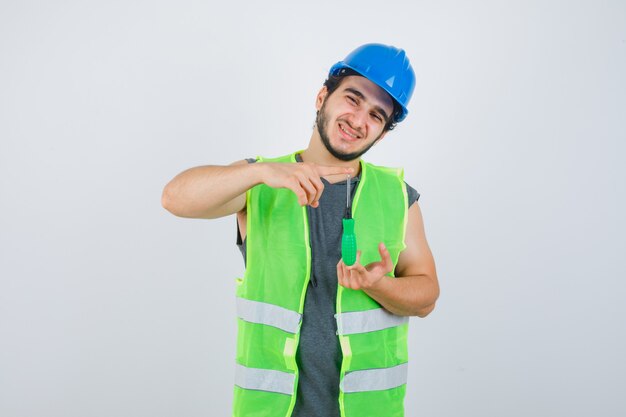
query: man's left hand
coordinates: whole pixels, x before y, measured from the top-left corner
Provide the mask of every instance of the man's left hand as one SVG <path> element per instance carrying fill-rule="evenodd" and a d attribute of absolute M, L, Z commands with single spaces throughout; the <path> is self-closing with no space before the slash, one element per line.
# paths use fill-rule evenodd
<path fill-rule="evenodd" d="M 344 287 L 356 290 L 360 289 L 365 290 L 372 288 L 379 284 L 385 275 L 393 270 L 393 264 L 389 252 L 382 241 L 378 247 L 379 252 L 381 257 L 380 261 L 371 263 L 365 266 L 360 264 L 361 251 L 357 251 L 357 258 L 355 263 L 351 266 L 346 266 L 342 258 L 337 265 L 337 274 L 339 284 Z"/>

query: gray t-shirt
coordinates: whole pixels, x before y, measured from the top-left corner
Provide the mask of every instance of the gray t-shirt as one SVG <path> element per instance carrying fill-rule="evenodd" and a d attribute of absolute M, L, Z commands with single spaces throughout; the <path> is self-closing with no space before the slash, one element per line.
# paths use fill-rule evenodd
<path fill-rule="evenodd" d="M 310 243 L 312 259 L 311 277 L 305 298 L 299 345 L 296 358 L 299 369 L 299 378 L 296 403 L 292 417 L 340 417 L 339 402 L 339 381 L 342 356 L 336 331 L 335 304 L 338 284 L 336 266 L 341 257 L 342 218 L 344 217 L 346 204 L 346 181 L 331 184 L 322 178 L 325 187 L 317 208 L 307 207 L 310 230 Z M 419 199 L 420 194 L 406 183 L 409 207 Z M 246 241 L 242 241 L 238 230 L 237 243 L 246 262 Z M 352 198 L 360 177 L 351 178 Z M 254 162 L 255 158 L 247 161 Z"/>

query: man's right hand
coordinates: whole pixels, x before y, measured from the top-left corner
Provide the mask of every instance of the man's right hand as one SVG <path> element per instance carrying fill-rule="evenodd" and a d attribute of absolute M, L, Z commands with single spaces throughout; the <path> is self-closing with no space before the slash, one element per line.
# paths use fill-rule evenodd
<path fill-rule="evenodd" d="M 298 199 L 298 203 L 302 206 L 309 205 L 312 207 L 318 207 L 320 198 L 324 189 L 324 185 L 320 177 L 328 177 L 352 175 L 354 170 L 352 168 L 333 166 L 326 166 L 303 162 L 291 163 L 286 163 L 258 162 L 259 168 L 262 167 L 261 174 L 261 182 L 273 188 L 287 188 L 294 192 Z"/>
<path fill-rule="evenodd" d="M 317 207 L 324 187 L 320 177 L 325 177 L 331 182 L 353 172 L 352 168 L 316 165 L 311 163 L 283 163 L 259 162 L 251 164 L 242 159 L 227 166 L 202 166 L 189 169 L 179 174 L 167 184 L 163 191 L 162 206 L 177 216 L 193 218 L 216 218 L 244 211 L 246 203 L 246 191 L 255 186 L 262 183 L 275 188 L 288 188 L 296 194 L 299 204 Z"/>

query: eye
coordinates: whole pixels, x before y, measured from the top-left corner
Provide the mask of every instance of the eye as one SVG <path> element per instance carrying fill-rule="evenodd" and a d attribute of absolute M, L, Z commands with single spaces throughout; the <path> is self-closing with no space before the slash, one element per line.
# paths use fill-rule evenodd
<path fill-rule="evenodd" d="M 357 105 L 358 105 L 358 102 L 354 97 L 350 96 L 346 96 L 348 101 L 352 104 Z"/>
<path fill-rule="evenodd" d="M 376 113 L 372 113 L 371 116 L 378 122 L 383 122 L 383 120 L 381 116 Z"/>

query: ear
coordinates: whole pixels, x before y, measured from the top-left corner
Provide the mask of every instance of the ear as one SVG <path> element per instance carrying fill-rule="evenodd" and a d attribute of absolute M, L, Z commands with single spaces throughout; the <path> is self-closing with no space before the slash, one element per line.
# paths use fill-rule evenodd
<path fill-rule="evenodd" d="M 316 97 L 315 106 L 318 112 L 321 108 L 325 100 L 328 93 L 327 87 L 323 86 L 318 93 Z"/>

